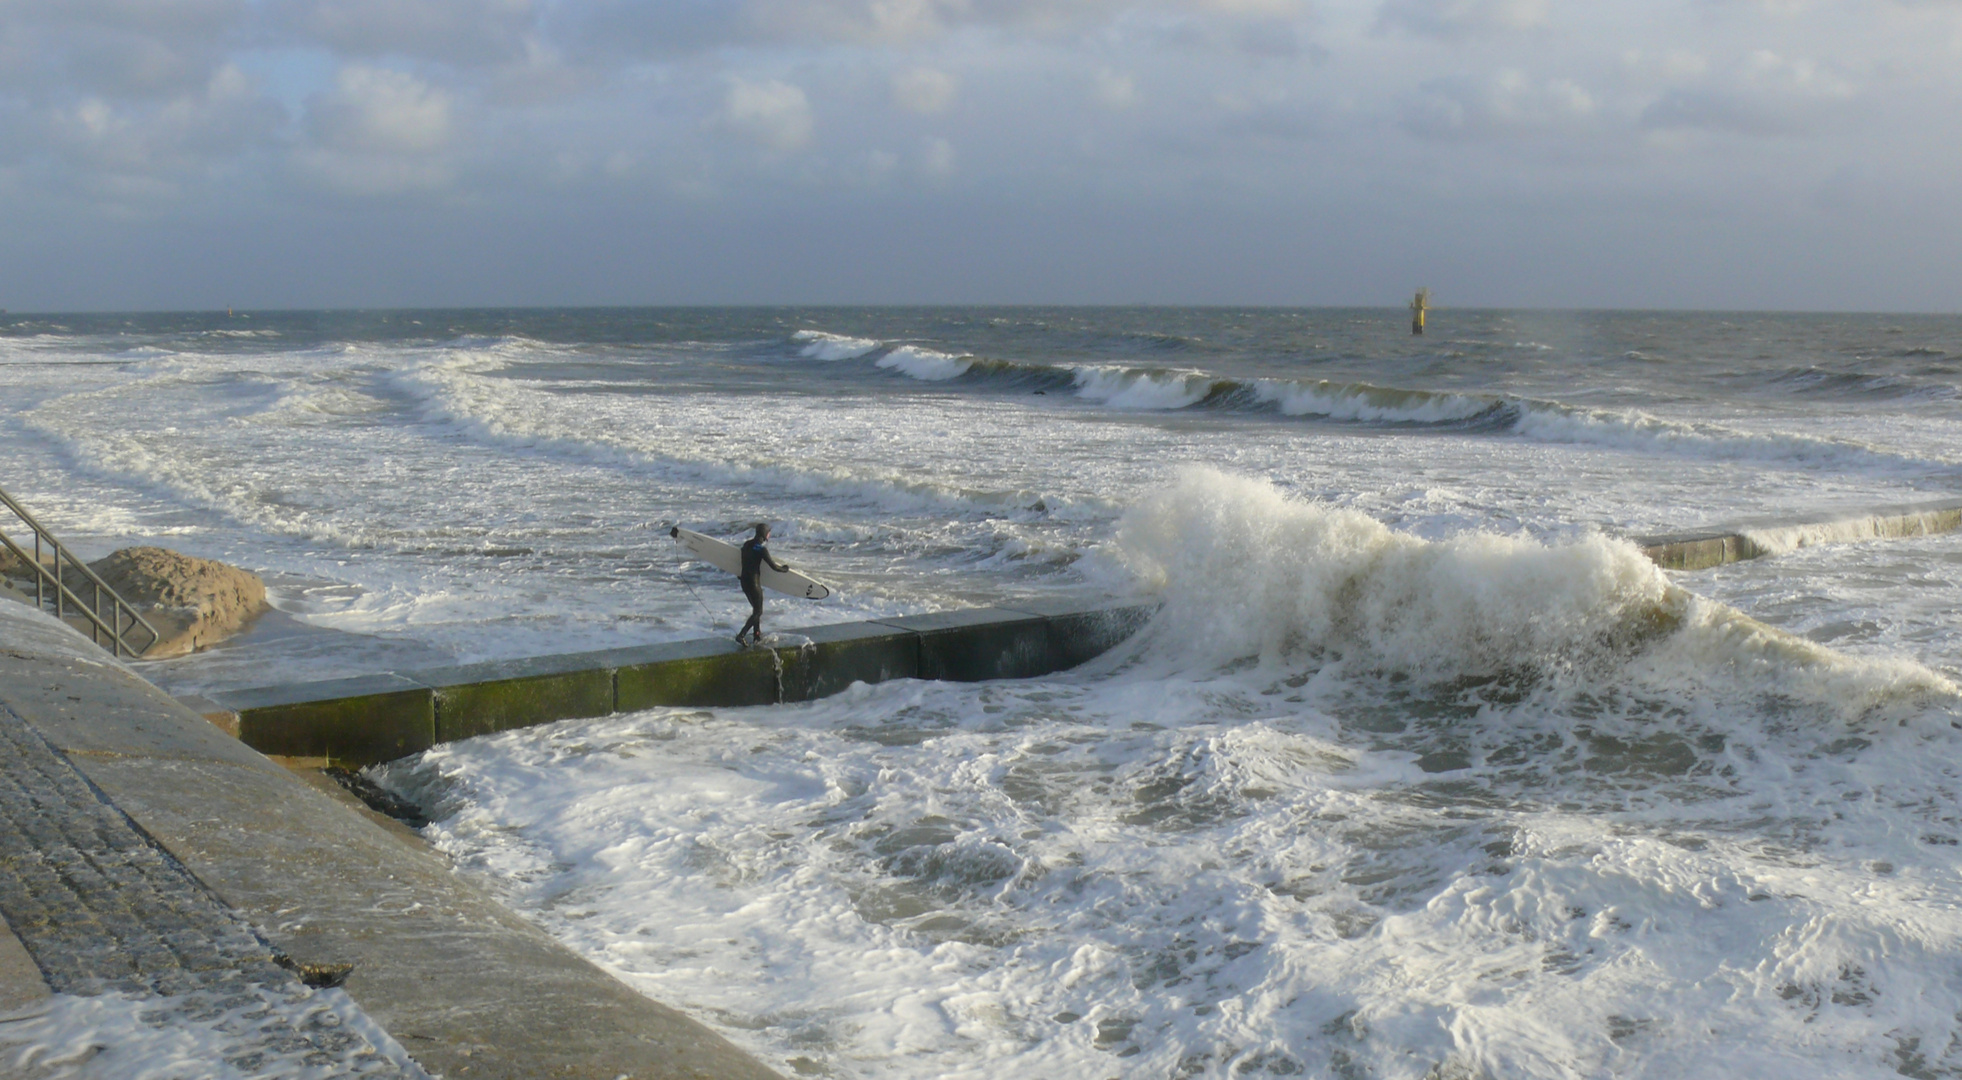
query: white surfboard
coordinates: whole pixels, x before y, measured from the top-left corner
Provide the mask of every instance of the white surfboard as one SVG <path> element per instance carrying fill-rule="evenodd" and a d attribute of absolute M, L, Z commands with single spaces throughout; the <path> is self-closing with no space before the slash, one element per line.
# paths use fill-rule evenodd
<path fill-rule="evenodd" d="M 671 535 L 690 555 L 732 574 L 741 575 L 741 551 L 739 547 L 693 531 L 676 527 L 671 529 Z M 796 570 L 778 571 L 767 565 L 761 567 L 759 579 L 762 586 L 785 594 L 814 600 L 827 598 L 831 591 L 828 586 Z"/>

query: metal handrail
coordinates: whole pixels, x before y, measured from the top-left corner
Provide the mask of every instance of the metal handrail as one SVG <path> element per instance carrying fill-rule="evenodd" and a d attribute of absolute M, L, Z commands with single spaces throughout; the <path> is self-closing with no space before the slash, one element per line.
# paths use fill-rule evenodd
<path fill-rule="evenodd" d="M 133 658 L 139 657 L 160 640 L 160 633 L 87 565 L 79 560 L 6 491 L 0 490 L 0 503 L 27 525 L 35 536 L 31 554 L 0 530 L 0 542 L 17 557 L 30 564 L 36 572 L 35 598 L 37 607 L 48 607 L 48 585 L 53 587 L 53 609 L 56 618 L 65 618 L 70 605 L 91 623 L 90 640 L 102 646 L 104 633 L 108 636 L 112 652 L 120 659 L 126 653 Z M 93 605 L 86 603 L 64 582 L 62 574 L 64 559 L 71 570 L 79 571 L 93 587 Z M 126 637 L 139 626 L 150 634 L 150 640 L 138 649 Z M 53 551 L 52 568 L 41 559 L 44 540 Z M 111 623 L 104 621 L 102 612 L 105 593 L 111 602 Z"/>

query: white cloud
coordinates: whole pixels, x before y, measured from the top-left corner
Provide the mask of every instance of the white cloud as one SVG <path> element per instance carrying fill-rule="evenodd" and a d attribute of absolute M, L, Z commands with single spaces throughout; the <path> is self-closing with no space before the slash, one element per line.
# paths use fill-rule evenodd
<path fill-rule="evenodd" d="M 931 114 L 943 111 L 952 103 L 959 84 L 953 75 L 930 67 L 915 67 L 895 74 L 892 79 L 892 94 L 894 102 L 901 108 L 920 114 Z"/>
<path fill-rule="evenodd" d="M 345 194 L 372 196 L 439 189 L 450 185 L 456 172 L 449 153 L 456 134 L 453 95 L 405 72 L 353 63 L 336 74 L 334 91 L 310 101 L 307 122 L 314 144 L 298 149 L 294 160 L 301 173 L 317 183 Z"/>
<path fill-rule="evenodd" d="M 798 86 L 774 80 L 755 82 L 735 77 L 730 82 L 718 119 L 724 126 L 741 134 L 770 150 L 785 154 L 800 149 L 812 142 L 814 130 L 813 115 L 805 92 Z"/>
<path fill-rule="evenodd" d="M 160 178 L 196 173 L 207 161 L 225 159 L 248 146 L 265 144 L 282 118 L 280 109 L 260 95 L 251 80 L 235 67 L 227 65 L 216 71 L 202 88 L 158 104 L 119 104 L 91 94 L 50 110 L 47 125 L 55 147 L 73 163 L 126 178 L 143 175 Z"/>
<path fill-rule="evenodd" d="M 314 131 L 321 143 L 343 150 L 376 154 L 424 154 L 446 148 L 453 134 L 453 97 L 446 91 L 432 87 L 414 75 L 390 69 L 357 64 L 344 67 L 337 73 L 335 93 L 314 102 L 309 112 Z"/>

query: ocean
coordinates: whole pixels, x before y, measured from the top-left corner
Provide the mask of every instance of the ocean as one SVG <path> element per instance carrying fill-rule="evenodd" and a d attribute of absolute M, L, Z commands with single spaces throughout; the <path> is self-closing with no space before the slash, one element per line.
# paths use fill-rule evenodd
<path fill-rule="evenodd" d="M 372 772 L 431 811 L 430 842 L 545 930 L 647 994 L 699 1018 L 788 1075 L 841 1077 L 1962 1076 L 1962 537 L 1810 545 L 1711 571 L 1663 573 L 1624 537 L 1710 525 L 1785 521 L 1962 494 L 1962 317 L 1438 310 L 1420 338 L 1402 311 L 1134 307 L 413 311 L 0 316 L 0 482 L 85 557 L 151 542 L 258 570 L 277 609 L 234 643 L 140 669 L 174 694 L 734 633 L 748 611 L 730 578 L 677 554 L 670 525 L 732 538 L 767 520 L 775 554 L 834 586 L 826 602 L 771 598 L 765 631 L 1040 597 L 1155 600 L 1164 607 L 1137 639 L 1077 672 L 1001 684 L 888 683 L 797 706 L 650 712 L 560 723 L 448 745 Z"/>

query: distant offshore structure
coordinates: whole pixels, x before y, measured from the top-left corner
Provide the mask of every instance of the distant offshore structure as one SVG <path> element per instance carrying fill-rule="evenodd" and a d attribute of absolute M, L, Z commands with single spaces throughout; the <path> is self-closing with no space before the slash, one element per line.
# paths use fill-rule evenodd
<path fill-rule="evenodd" d="M 1412 335 L 1422 335 L 1425 330 L 1426 315 L 1430 305 L 1428 288 L 1420 286 L 1409 306 L 1412 313 Z"/>

